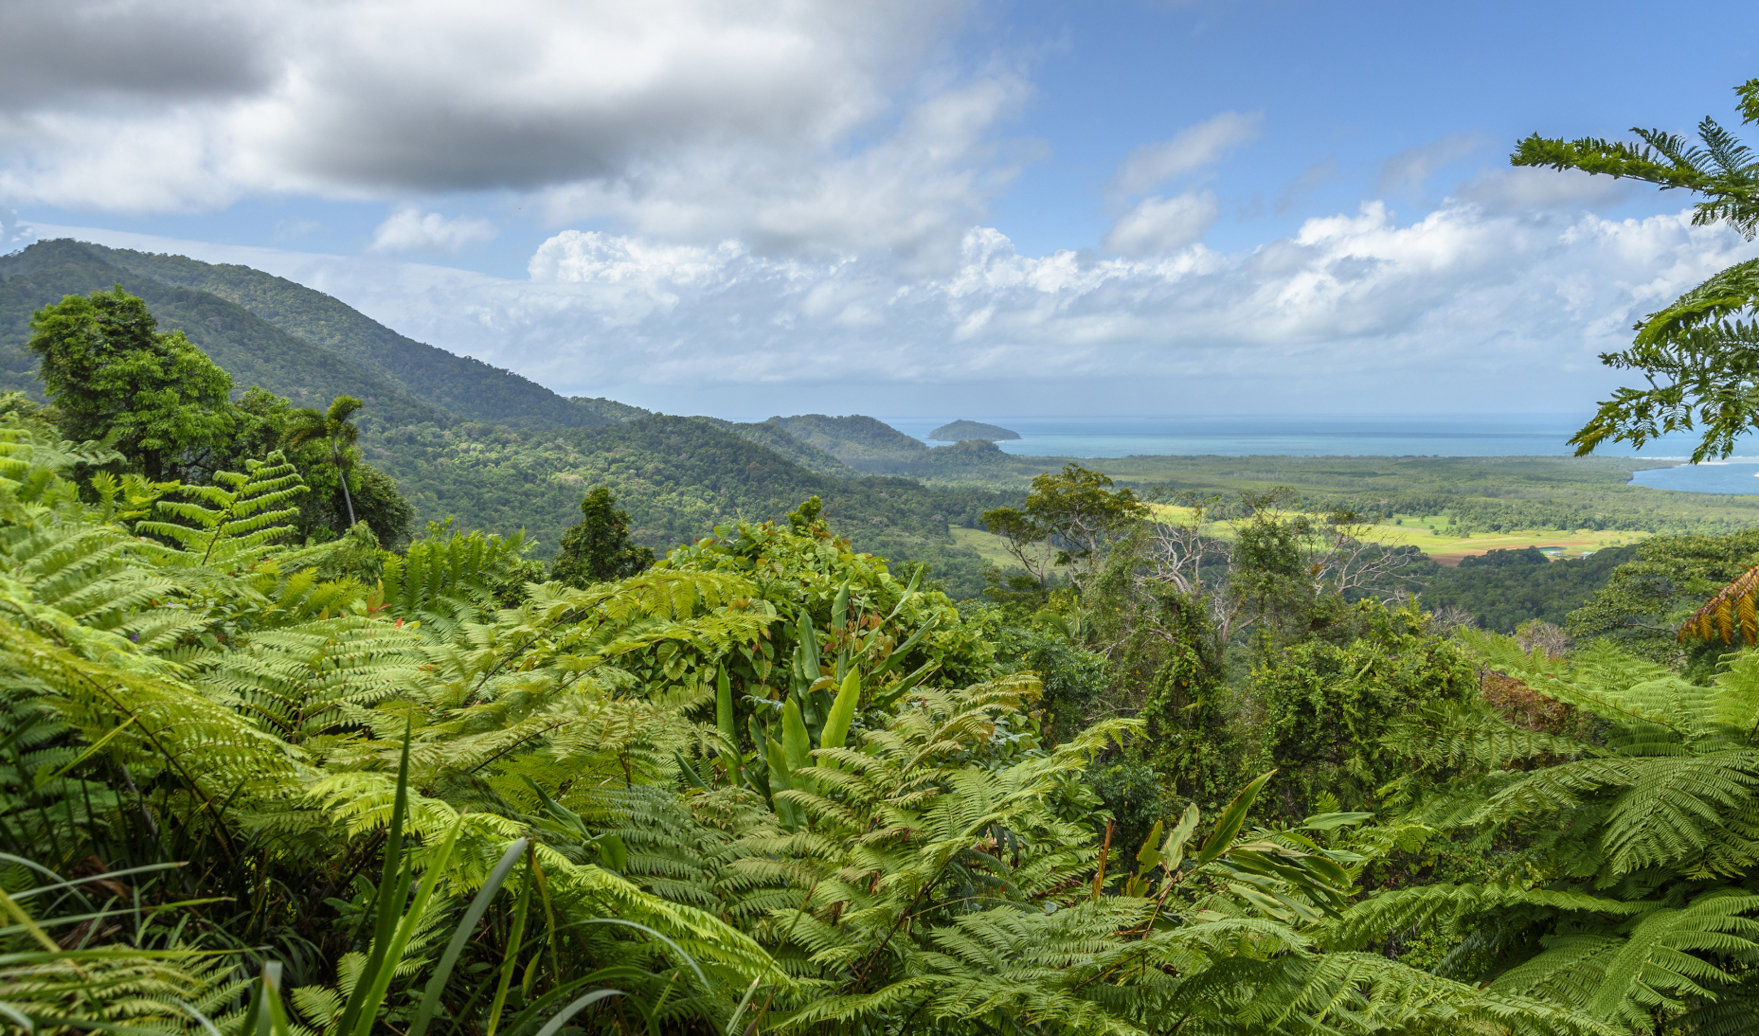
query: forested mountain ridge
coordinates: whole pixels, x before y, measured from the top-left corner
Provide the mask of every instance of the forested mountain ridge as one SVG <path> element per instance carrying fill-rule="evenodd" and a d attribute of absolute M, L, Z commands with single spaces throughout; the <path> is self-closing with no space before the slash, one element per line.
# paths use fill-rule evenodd
<path fill-rule="evenodd" d="M 440 419 L 442 412 L 467 419 L 539 426 L 575 427 L 608 424 L 624 415 L 603 410 L 595 400 L 566 398 L 517 374 L 407 338 L 322 292 L 246 266 L 210 264 L 179 256 L 146 253 L 63 239 L 36 243 L 17 254 L 0 258 L 0 285 L 21 274 L 31 279 L 4 295 L 0 344 L 11 347 L 2 365 L 12 374 L 31 369 L 21 350 L 29 318 L 28 299 L 39 308 L 67 294 L 81 294 L 117 283 L 145 300 L 166 326 L 178 327 L 233 375 L 240 388 L 255 383 L 297 401 L 340 394 L 327 384 L 345 377 L 373 388 L 351 390 L 389 419 L 400 422 Z M 244 314 L 285 337 L 254 333 L 261 341 L 249 347 L 235 348 L 241 329 L 251 327 Z M 338 366 L 335 379 L 288 360 L 296 355 Z M 204 333 L 218 316 L 221 326 Z"/>
<path fill-rule="evenodd" d="M 340 394 L 355 395 L 369 404 L 368 420 L 407 424 L 449 420 L 446 410 L 407 391 L 382 374 L 270 324 L 244 308 L 213 294 L 160 281 L 113 264 L 96 247 L 69 240 L 37 244 L 19 253 L 0 258 L 0 390 L 18 390 L 41 399 L 43 389 L 35 374 L 37 360 L 26 351 L 32 313 L 69 295 L 80 295 L 117 284 L 145 301 L 164 329 L 178 329 L 232 375 L 236 392 L 256 383 L 303 406 L 321 407 Z"/>
<path fill-rule="evenodd" d="M 981 512 L 1005 500 L 997 491 L 925 486 L 907 478 L 827 474 L 807 467 L 745 434 L 751 426 L 724 427 L 712 420 L 652 414 L 635 420 L 595 428 L 524 430 L 488 424 L 427 425 L 387 430 L 365 449 L 368 458 L 397 479 L 423 518 L 457 514 L 467 527 L 503 531 L 524 528 L 538 540 L 537 553 L 547 556 L 576 517 L 581 496 L 594 485 L 609 485 L 630 515 L 633 540 L 661 551 L 698 538 L 715 525 L 733 519 L 779 519 L 812 495 L 823 499 L 826 513 L 858 548 L 903 561 L 926 561 L 958 596 L 974 596 L 982 587 L 982 561 L 976 552 L 953 544 L 949 525 L 975 525 Z"/>
<path fill-rule="evenodd" d="M 833 417 L 821 414 L 807 414 L 788 417 L 772 417 L 765 422 L 859 470 L 875 473 L 902 473 L 917 463 L 931 451 L 927 445 L 874 418 L 861 415 Z"/>
<path fill-rule="evenodd" d="M 710 416 L 701 416 L 697 419 L 766 447 L 804 467 L 820 474 L 851 478 L 859 473 L 855 469 L 824 449 L 795 437 L 779 425 L 774 418 L 764 422 L 737 422 Z"/>
<path fill-rule="evenodd" d="M 529 533 L 541 558 L 554 552 L 588 488 L 609 485 L 632 516 L 635 542 L 662 551 L 695 539 L 724 521 L 777 519 L 815 495 L 859 547 L 903 561 L 925 561 L 961 597 L 981 590 L 983 561 L 975 551 L 953 543 L 948 523 L 974 525 L 980 512 L 1003 501 L 993 489 L 931 489 L 908 479 L 868 476 L 789 432 L 789 425 L 813 429 L 815 419 L 778 419 L 756 424 L 659 415 L 611 400 L 561 397 L 523 378 L 400 336 L 329 296 L 256 270 L 59 240 L 37 244 L 0 260 L 0 388 L 42 397 L 34 358 L 25 351 L 32 313 L 65 297 L 119 284 L 144 300 L 163 330 L 179 330 L 232 376 L 234 395 L 255 384 L 303 406 L 321 409 L 340 395 L 362 398 L 360 447 L 375 467 L 393 476 L 423 522 L 454 517 L 462 528 Z M 928 448 L 871 418 L 826 419 L 833 428 L 852 427 L 868 440 Z"/>

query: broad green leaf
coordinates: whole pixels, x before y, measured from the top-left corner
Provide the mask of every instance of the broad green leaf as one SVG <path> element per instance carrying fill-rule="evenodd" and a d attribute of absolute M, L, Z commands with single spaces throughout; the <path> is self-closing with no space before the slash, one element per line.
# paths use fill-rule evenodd
<path fill-rule="evenodd" d="M 844 681 L 831 707 L 820 737 L 820 748 L 837 748 L 844 747 L 861 692 L 862 678 L 858 672 L 850 672 Z"/>
<path fill-rule="evenodd" d="M 1260 791 L 1275 771 L 1269 771 L 1252 781 L 1222 812 L 1208 838 L 1204 841 L 1194 862 L 1194 866 L 1202 866 L 1214 860 L 1224 852 L 1236 837 Z"/>

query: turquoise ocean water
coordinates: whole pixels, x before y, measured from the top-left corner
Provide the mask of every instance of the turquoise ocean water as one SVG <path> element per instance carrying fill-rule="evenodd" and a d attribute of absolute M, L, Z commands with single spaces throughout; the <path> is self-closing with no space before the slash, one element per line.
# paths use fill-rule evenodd
<path fill-rule="evenodd" d="M 1023 439 L 999 443 L 1004 452 L 1025 456 L 1099 458 L 1135 455 L 1434 456 L 1569 456 L 1573 451 L 1566 443 L 1585 418 L 1585 414 L 1547 415 L 1404 415 L 1368 417 L 1299 415 L 1069 418 L 1000 415 L 972 417 L 1019 432 Z M 1635 482 L 1657 488 L 1712 493 L 1759 494 L 1759 441 L 1741 444 L 1731 462 L 1695 466 L 1683 465 L 1696 441 L 1684 435 L 1653 443 L 1638 453 L 1620 445 L 1599 450 L 1600 455 L 1679 460 L 1683 466 L 1638 472 Z M 897 429 L 935 446 L 927 434 L 951 417 L 881 417 Z"/>

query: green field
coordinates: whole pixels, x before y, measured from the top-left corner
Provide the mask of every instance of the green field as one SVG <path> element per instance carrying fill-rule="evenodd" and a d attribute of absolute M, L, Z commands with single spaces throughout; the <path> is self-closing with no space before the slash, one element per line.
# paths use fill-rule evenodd
<path fill-rule="evenodd" d="M 1001 538 L 996 534 L 983 529 L 959 527 L 955 526 L 950 529 L 956 545 L 976 551 L 984 561 L 1002 568 L 1019 568 L 1019 562 L 1005 549 Z M 1041 552 L 1049 559 L 1049 550 Z"/>
<path fill-rule="evenodd" d="M 1463 558 L 1503 549 L 1559 548 L 1558 557 L 1579 557 L 1609 547 L 1631 544 L 1653 534 L 1644 530 L 1532 528 L 1473 533 L 1451 528 L 1445 516 L 1394 515 L 1394 520 L 1365 526 L 1357 536 L 1364 541 L 1392 546 L 1413 546 L 1443 565 L 1455 565 Z M 1192 507 L 1155 503 L 1152 510 L 1159 520 L 1175 523 L 1189 521 L 1195 512 Z M 1229 536 L 1228 523 L 1219 522 L 1218 535 Z M 971 545 L 977 547 L 977 537 L 971 537 Z M 977 530 L 958 530 L 969 534 Z"/>
<path fill-rule="evenodd" d="M 1653 534 L 1644 530 L 1530 529 L 1462 534 L 1448 530 L 1446 519 L 1437 517 L 1399 516 L 1399 524 L 1376 524 L 1360 538 L 1373 542 L 1394 546 L 1414 546 L 1444 565 L 1457 564 L 1461 558 L 1487 553 L 1491 550 L 1558 547 L 1563 557 L 1577 557 L 1610 547 L 1635 543 Z"/>

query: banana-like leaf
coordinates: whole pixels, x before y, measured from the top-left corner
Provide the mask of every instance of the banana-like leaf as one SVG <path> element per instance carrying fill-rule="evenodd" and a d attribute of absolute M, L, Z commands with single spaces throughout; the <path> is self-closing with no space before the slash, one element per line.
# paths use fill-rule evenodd
<path fill-rule="evenodd" d="M 862 677 L 858 672 L 851 672 L 844 680 L 832 705 L 820 737 L 820 748 L 845 748 L 847 737 L 861 693 Z"/>
<path fill-rule="evenodd" d="M 1200 867 L 1215 860 L 1230 846 L 1237 835 L 1260 791 L 1275 771 L 1267 772 L 1254 780 L 1225 808 L 1193 861 L 1194 865 Z"/>

